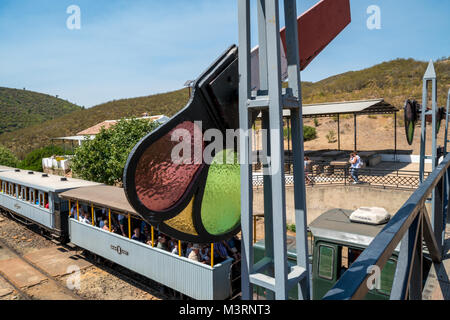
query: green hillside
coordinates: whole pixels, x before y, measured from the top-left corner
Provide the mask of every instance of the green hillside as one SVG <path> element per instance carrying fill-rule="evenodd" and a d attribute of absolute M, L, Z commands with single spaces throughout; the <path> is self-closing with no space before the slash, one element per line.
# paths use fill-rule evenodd
<path fill-rule="evenodd" d="M 18 131 L 7 133 L 0 135 L 0 145 L 4 145 L 16 154 L 19 158 L 23 158 L 27 153 L 33 150 L 50 144 L 50 138 L 76 135 L 77 133 L 106 120 L 114 120 L 126 117 L 139 117 L 145 112 L 155 115 L 163 114 L 168 116 L 172 116 L 179 110 L 186 105 L 189 97 L 188 88 L 172 92 L 144 97 L 128 99 L 116 100 L 87 109 L 76 111 L 62 116 L 56 119 L 47 121 L 45 123 L 25 128 Z"/>
<path fill-rule="evenodd" d="M 407 98 L 414 98 L 420 101 L 422 96 L 422 78 L 428 63 L 407 59 L 399 59 L 387 62 L 359 71 L 353 71 L 331 77 L 315 83 L 307 82 L 303 83 L 303 96 L 305 104 L 327 102 L 356 100 L 378 98 L 383 98 L 398 108 L 402 108 Z M 53 120 L 17 131 L 0 135 L 0 145 L 6 146 L 21 158 L 28 152 L 32 150 L 50 143 L 50 138 L 72 135 L 105 120 L 119 119 L 123 117 L 139 116 L 145 112 L 155 115 L 164 114 L 170 117 L 185 106 L 188 100 L 188 89 L 183 89 L 177 91 L 144 97 L 112 101 L 89 109 L 76 111 Z M 435 62 L 435 66 L 439 81 L 438 95 L 440 106 L 445 106 L 448 91 L 450 87 L 450 59 Z"/>
<path fill-rule="evenodd" d="M 422 99 L 422 79 L 429 62 L 422 62 L 411 59 L 397 59 L 391 61 L 382 63 L 372 67 L 359 71 L 348 72 L 328 78 L 318 82 L 304 84 L 304 103 L 318 103 L 336 101 L 343 101 L 367 99 L 379 98 L 383 98 L 390 103 L 399 108 L 403 107 L 406 99 L 410 98 L 414 98 L 420 102 Z M 450 59 L 444 59 L 435 63 L 435 68 L 438 79 L 438 99 L 439 106 L 446 106 L 447 94 L 450 87 Z"/>
<path fill-rule="evenodd" d="M 31 91 L 5 88 L 0 87 L 0 134 L 8 132 L 12 132 L 20 129 L 39 124 L 49 120 L 54 119 L 77 110 L 81 110 L 81 107 L 64 100 L 48 95 Z"/>

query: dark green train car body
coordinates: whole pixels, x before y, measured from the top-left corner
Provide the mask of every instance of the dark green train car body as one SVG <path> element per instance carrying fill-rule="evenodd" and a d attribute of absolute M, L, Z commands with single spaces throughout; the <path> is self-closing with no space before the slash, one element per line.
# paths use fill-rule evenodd
<path fill-rule="evenodd" d="M 319 301 L 335 284 L 349 267 L 368 246 L 385 225 L 376 226 L 351 222 L 349 218 L 352 211 L 339 209 L 334 209 L 326 212 L 310 224 L 311 237 L 309 243 L 312 298 Z M 382 270 L 378 288 L 369 291 L 366 297 L 367 300 L 384 300 L 389 299 L 397 264 L 398 252 L 398 247 Z M 288 261 L 289 266 L 296 265 L 296 257 L 295 238 L 287 237 Z M 254 258 L 255 264 L 265 256 L 264 241 L 260 241 L 254 245 Z M 267 292 L 258 286 L 254 290 L 258 298 L 265 299 Z M 297 288 L 295 287 L 289 293 L 289 299 L 298 300 Z"/>

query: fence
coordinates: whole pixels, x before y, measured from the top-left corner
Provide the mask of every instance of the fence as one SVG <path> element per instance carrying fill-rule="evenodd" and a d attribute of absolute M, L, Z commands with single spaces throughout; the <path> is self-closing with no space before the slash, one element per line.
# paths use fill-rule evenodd
<path fill-rule="evenodd" d="M 414 189 L 418 188 L 420 184 L 419 173 L 414 171 L 394 170 L 386 170 L 365 168 L 363 169 L 359 169 L 358 175 L 360 184 L 376 187 L 386 188 L 409 189 Z M 321 185 L 319 186 L 334 185 L 352 185 L 354 181 L 351 176 L 349 168 L 339 168 L 328 166 L 321 166 L 321 167 L 306 173 L 305 181 L 307 185 L 312 186 Z M 262 175 L 255 175 L 253 178 L 253 187 L 258 188 L 263 187 L 264 183 Z M 285 179 L 286 181 L 286 185 L 293 185 L 293 175 L 286 174 Z M 425 178 L 428 177 L 429 173 L 425 173 Z"/>

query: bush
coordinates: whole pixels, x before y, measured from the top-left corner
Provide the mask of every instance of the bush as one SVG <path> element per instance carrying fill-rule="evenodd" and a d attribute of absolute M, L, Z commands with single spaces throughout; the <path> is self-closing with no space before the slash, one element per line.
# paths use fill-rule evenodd
<path fill-rule="evenodd" d="M 336 141 L 336 134 L 334 130 L 330 130 L 328 134 L 327 133 L 326 137 L 328 141 L 328 143 L 335 143 Z"/>
<path fill-rule="evenodd" d="M 72 171 L 80 178 L 110 185 L 122 182 L 125 165 L 131 151 L 138 142 L 145 136 L 159 126 L 159 123 L 138 119 L 121 120 L 113 127 L 107 130 L 102 129 L 94 140 L 84 142 L 82 146 L 76 150 L 72 163 Z"/>
<path fill-rule="evenodd" d="M 304 141 L 309 141 L 313 140 L 317 138 L 317 132 L 315 128 L 307 126 L 304 126 Z"/>
<path fill-rule="evenodd" d="M 316 118 L 314 118 L 314 125 L 316 128 L 320 126 L 319 120 Z"/>
<path fill-rule="evenodd" d="M 30 152 L 20 164 L 19 166 L 21 169 L 34 171 L 41 172 L 43 171 L 42 164 L 42 159 L 50 157 L 56 155 L 65 155 L 68 153 L 62 148 L 58 146 L 47 146 Z"/>
<path fill-rule="evenodd" d="M 19 163 L 19 161 L 15 155 L 8 149 L 2 146 L 0 146 L 0 165 L 11 167 L 17 167 Z"/>
<path fill-rule="evenodd" d="M 315 128 L 307 126 L 304 126 L 304 141 L 308 141 L 313 140 L 317 138 L 317 131 Z M 289 128 L 289 132 L 287 128 L 284 128 L 284 137 L 287 138 L 288 138 L 288 133 L 291 133 L 291 128 Z M 292 133 L 290 136 L 292 137 Z"/>

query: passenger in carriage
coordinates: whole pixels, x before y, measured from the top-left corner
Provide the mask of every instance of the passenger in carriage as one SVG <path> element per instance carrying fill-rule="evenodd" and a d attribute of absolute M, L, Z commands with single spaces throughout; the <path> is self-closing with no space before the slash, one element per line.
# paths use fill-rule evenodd
<path fill-rule="evenodd" d="M 179 250 L 178 243 L 175 243 L 173 248 L 171 252 L 172 254 L 179 255 Z"/>
<path fill-rule="evenodd" d="M 120 233 L 123 237 L 127 237 L 127 233 L 125 232 L 127 225 L 126 217 L 123 215 L 118 215 L 118 216 L 119 223 Z"/>
<path fill-rule="evenodd" d="M 108 220 L 104 219 L 102 223 L 103 225 L 102 229 L 106 231 L 109 231 L 109 225 Z"/>
<path fill-rule="evenodd" d="M 222 242 L 219 242 L 214 244 L 214 259 L 219 263 L 224 261 L 229 258 L 228 255 L 226 247 L 224 246 Z"/>
<path fill-rule="evenodd" d="M 199 252 L 200 248 L 198 244 L 194 244 L 192 247 L 192 250 L 188 257 L 188 259 L 199 262 L 201 262 L 200 257 L 200 256 Z"/>
<path fill-rule="evenodd" d="M 152 244 L 152 240 L 150 228 L 147 223 L 146 225 L 145 223 L 144 227 L 143 234 L 145 238 L 145 242 L 146 244 L 151 246 Z"/>
<path fill-rule="evenodd" d="M 190 253 L 192 252 L 193 243 L 192 245 L 192 243 L 188 243 L 185 251 L 186 253 L 185 252 L 185 257 L 188 258 Z"/>
<path fill-rule="evenodd" d="M 141 235 L 141 229 L 139 228 L 135 228 L 134 231 L 134 233 L 132 237 L 132 240 L 138 241 L 144 243 L 145 243 L 146 238 L 145 237 L 142 233 Z"/>
<path fill-rule="evenodd" d="M 80 222 L 91 225 L 92 223 L 89 218 L 89 215 L 84 210 L 82 206 L 80 209 Z"/>
<path fill-rule="evenodd" d="M 170 238 L 170 239 L 167 244 L 168 248 L 168 251 L 172 251 L 175 246 L 176 240 L 174 238 Z"/>
<path fill-rule="evenodd" d="M 70 217 L 76 217 L 76 205 L 74 204 L 73 203 L 71 208 L 69 208 L 70 212 Z"/>
<path fill-rule="evenodd" d="M 157 248 L 163 250 L 168 251 L 167 240 L 165 236 L 163 235 L 162 235 L 158 237 L 158 241 Z"/>
<path fill-rule="evenodd" d="M 199 253 L 200 253 L 201 261 L 202 262 L 209 265 L 211 264 L 211 256 L 210 251 L 211 253 L 209 246 L 202 246 Z"/>
<path fill-rule="evenodd" d="M 225 247 L 227 250 L 228 256 L 232 257 L 236 260 L 238 260 L 240 259 L 240 255 L 235 245 L 233 237 L 231 240 L 225 241 L 222 242 Z"/>

